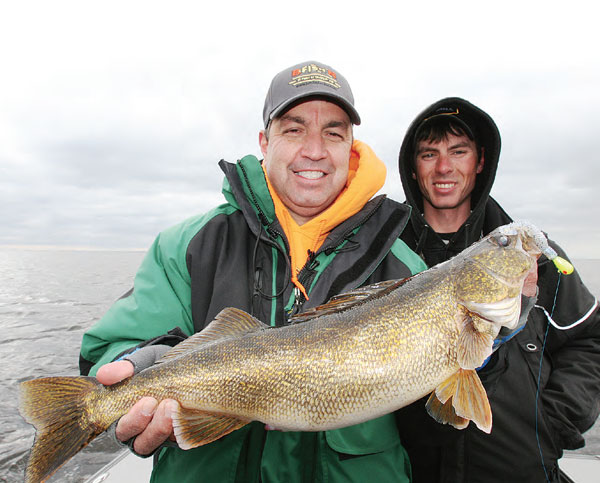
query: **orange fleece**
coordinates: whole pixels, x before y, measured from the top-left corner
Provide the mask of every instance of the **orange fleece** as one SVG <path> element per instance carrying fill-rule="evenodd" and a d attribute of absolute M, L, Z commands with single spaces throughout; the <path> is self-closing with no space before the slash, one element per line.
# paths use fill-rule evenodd
<path fill-rule="evenodd" d="M 269 190 L 274 203 L 276 215 L 287 237 L 290 247 L 292 271 L 292 281 L 301 291 L 308 301 L 308 296 L 305 289 L 298 280 L 297 275 L 307 262 L 308 258 L 308 251 L 315 252 L 320 248 L 330 231 L 344 221 L 360 211 L 363 207 L 384 184 L 386 175 L 386 166 L 365 143 L 355 140 L 352 144 L 347 184 L 332 204 L 323 212 L 302 225 L 298 225 L 273 188 L 265 172 Z"/>

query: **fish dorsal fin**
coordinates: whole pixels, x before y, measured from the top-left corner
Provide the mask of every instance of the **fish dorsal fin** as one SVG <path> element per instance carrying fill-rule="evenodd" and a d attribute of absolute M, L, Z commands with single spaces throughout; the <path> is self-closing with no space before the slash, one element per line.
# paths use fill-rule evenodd
<path fill-rule="evenodd" d="M 439 385 L 431 395 L 426 405 L 428 413 L 437 421 L 444 424 L 450 424 L 458 429 L 464 429 L 467 425 L 469 420 L 474 422 L 478 428 L 489 434 L 492 426 L 492 414 L 486 392 L 476 371 L 460 369 Z"/>
<path fill-rule="evenodd" d="M 328 302 L 291 317 L 289 322 L 294 324 L 304 322 L 311 319 L 334 313 L 339 313 L 360 304 L 386 294 L 410 280 L 412 277 L 399 280 L 392 280 L 380 282 L 358 288 L 354 290 L 333 296 Z"/>
<path fill-rule="evenodd" d="M 216 340 L 229 337 L 237 337 L 249 333 L 270 328 L 269 326 L 246 312 L 240 309 L 232 307 L 228 307 L 220 311 L 213 321 L 197 334 L 204 334 L 208 337 L 212 337 Z"/>
<path fill-rule="evenodd" d="M 178 344 L 159 359 L 156 363 L 162 363 L 178 357 L 203 345 L 230 338 L 240 337 L 245 334 L 269 328 L 268 326 L 251 315 L 240 309 L 230 307 L 224 309 L 201 331 L 194 334 Z"/>
<path fill-rule="evenodd" d="M 227 416 L 213 414 L 197 410 L 180 407 L 172 415 L 174 433 L 179 447 L 184 450 L 190 449 L 210 443 L 248 424 L 250 421 Z"/>
<path fill-rule="evenodd" d="M 462 369 L 475 369 L 479 367 L 492 352 L 492 348 L 494 340 L 498 333 L 500 327 L 495 325 L 473 313 L 465 310 L 463 315 L 462 326 L 458 339 L 457 356 L 457 362 Z"/>

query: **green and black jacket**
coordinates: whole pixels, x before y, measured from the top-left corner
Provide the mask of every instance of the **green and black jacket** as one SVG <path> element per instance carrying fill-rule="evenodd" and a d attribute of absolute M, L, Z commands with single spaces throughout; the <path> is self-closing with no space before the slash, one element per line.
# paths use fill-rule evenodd
<path fill-rule="evenodd" d="M 359 212 L 334 229 L 318 251 L 311 255 L 298 277 L 310 296 L 308 302 L 295 291 L 291 279 L 287 240 L 278 222 L 260 162 L 254 156 L 247 156 L 235 164 L 220 161 L 226 177 L 223 192 L 227 202 L 204 215 L 191 218 L 161 233 L 152 245 L 135 278 L 133 290 L 114 304 L 104 317 L 84 335 L 81 351 L 81 371 L 93 375 L 98 367 L 113 360 L 116 356 L 148 340 L 169 341 L 168 332 L 178 326 L 188 335 L 201 330 L 225 307 L 232 306 L 245 310 L 272 326 L 284 325 L 291 314 L 326 302 L 331 296 L 366 284 L 389 279 L 401 279 L 423 270 L 426 264 L 398 238 L 409 218 L 410 209 L 383 196 L 374 198 Z M 356 426 L 322 433 L 266 432 L 261 424 L 253 423 L 206 446 L 186 451 L 173 448 L 162 449 L 156 460 L 152 481 L 203 482 L 240 482 L 409 481 L 410 470 L 392 414 Z"/>

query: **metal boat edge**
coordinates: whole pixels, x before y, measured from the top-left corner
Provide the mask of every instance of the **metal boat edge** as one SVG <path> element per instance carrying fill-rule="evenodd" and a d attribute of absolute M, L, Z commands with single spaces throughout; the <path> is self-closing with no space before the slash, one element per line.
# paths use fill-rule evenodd
<path fill-rule="evenodd" d="M 131 453 L 128 449 L 124 449 L 111 461 L 88 479 L 85 483 L 116 483 L 149 482 L 152 471 L 153 458 L 141 458 Z M 559 461 L 559 465 L 562 471 L 569 479 L 565 483 L 597 483 L 600 472 L 600 455 L 589 455 L 567 452 Z"/>

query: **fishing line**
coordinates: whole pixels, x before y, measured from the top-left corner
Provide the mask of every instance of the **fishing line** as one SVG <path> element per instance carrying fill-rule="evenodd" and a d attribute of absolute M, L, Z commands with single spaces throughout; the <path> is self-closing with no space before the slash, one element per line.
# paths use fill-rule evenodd
<path fill-rule="evenodd" d="M 543 306 L 535 305 L 535 307 L 541 309 L 545 313 L 546 317 L 552 326 L 559 330 L 568 330 L 577 326 L 586 320 L 593 312 L 598 306 L 598 300 L 595 298 L 595 302 L 592 306 L 589 311 L 578 320 L 567 326 L 559 326 L 552 318 L 550 314 L 546 310 Z"/>
<path fill-rule="evenodd" d="M 550 480 L 544 463 L 543 454 L 539 437 L 538 422 L 539 417 L 538 404 L 540 392 L 540 387 L 542 370 L 543 358 L 547 337 L 551 323 L 548 323 L 545 332 L 540 355 L 540 359 L 535 402 L 535 428 L 536 438 L 542 466 L 547 482 L 550 482 Z M 551 316 L 553 314 L 556 304 L 561 277 L 561 273 L 559 273 L 554 299 L 550 315 L 548 315 L 547 311 L 542 307 L 547 316 L 548 320 L 553 322 Z"/>

